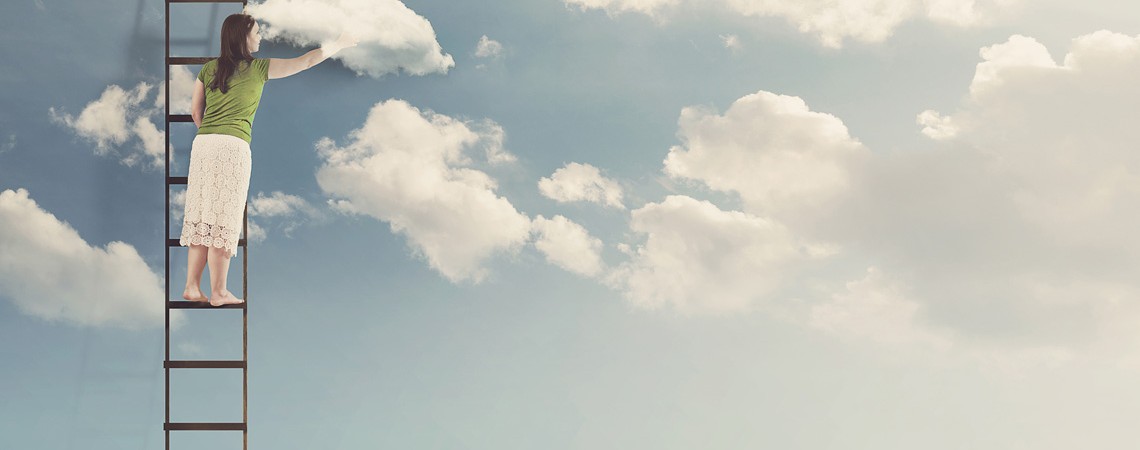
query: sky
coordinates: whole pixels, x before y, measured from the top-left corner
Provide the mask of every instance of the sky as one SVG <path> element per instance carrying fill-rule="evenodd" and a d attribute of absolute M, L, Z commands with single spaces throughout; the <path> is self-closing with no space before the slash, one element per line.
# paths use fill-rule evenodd
<path fill-rule="evenodd" d="M 361 44 L 295 76 L 267 81 L 253 128 L 248 276 L 249 448 L 416 449 L 1126 449 L 1140 438 L 1131 419 L 1140 415 L 1140 277 L 1140 211 L 1140 129 L 1134 125 L 1140 103 L 1140 3 L 1123 0 L 702 0 L 267 0 L 249 4 L 264 33 L 259 57 L 291 59 L 351 29 Z M 0 155 L 0 360 L 0 449 L 154 449 L 164 443 L 164 284 L 176 295 L 185 284 L 185 249 L 170 249 L 170 279 L 165 278 L 164 234 L 179 235 L 182 187 L 171 188 L 170 231 L 164 216 L 164 3 L 152 0 L 16 0 L 0 4 Z M 241 372 L 234 370 L 172 370 L 170 411 L 173 422 L 241 421 Z M 172 313 L 171 359 L 241 359 L 241 316 L 236 310 L 191 310 Z M 171 6 L 173 56 L 214 56 L 222 20 L 239 5 L 180 4 Z M 241 448 L 239 432 L 173 432 L 170 448 Z M 194 125 L 172 123 L 170 171 L 177 177 L 187 169 Z M 185 113 L 198 65 L 171 69 L 171 110 Z M 242 289 L 240 254 L 229 269 L 231 291 Z"/>

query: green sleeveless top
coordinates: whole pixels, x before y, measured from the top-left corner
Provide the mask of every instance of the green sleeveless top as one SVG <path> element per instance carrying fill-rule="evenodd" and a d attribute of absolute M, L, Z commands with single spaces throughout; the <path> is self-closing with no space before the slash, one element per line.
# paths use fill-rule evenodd
<path fill-rule="evenodd" d="M 256 58 L 251 62 L 240 62 L 228 81 L 228 91 L 224 94 L 219 90 L 210 88 L 217 66 L 217 59 L 211 60 L 203 65 L 197 77 L 206 87 L 204 115 L 197 134 L 224 134 L 238 137 L 251 144 L 252 124 L 268 74 L 269 58 Z"/>

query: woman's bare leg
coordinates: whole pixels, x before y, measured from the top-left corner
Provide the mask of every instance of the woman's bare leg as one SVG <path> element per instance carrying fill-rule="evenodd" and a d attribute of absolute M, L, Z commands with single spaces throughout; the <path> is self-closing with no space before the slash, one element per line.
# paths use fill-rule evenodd
<path fill-rule="evenodd" d="M 202 293 L 200 289 L 202 272 L 207 262 L 207 247 L 200 245 L 189 245 L 187 269 L 187 280 L 185 289 L 183 295 L 183 299 L 191 301 L 206 301 L 208 300 Z"/>
<path fill-rule="evenodd" d="M 224 249 L 220 248 L 210 247 L 208 251 L 208 262 L 210 273 L 211 289 L 210 304 L 214 306 L 242 303 L 242 299 L 234 297 L 226 288 L 227 275 L 230 261 L 230 259 L 226 254 Z"/>

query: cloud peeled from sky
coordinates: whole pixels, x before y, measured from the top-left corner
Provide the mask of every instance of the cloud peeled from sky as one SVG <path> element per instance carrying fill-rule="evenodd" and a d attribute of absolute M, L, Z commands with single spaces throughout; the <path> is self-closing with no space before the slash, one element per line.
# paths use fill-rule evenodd
<path fill-rule="evenodd" d="M 541 194 L 560 203 L 582 201 L 597 203 L 613 208 L 624 209 L 622 202 L 623 191 L 619 183 L 602 175 L 599 169 L 591 165 L 571 162 L 558 169 L 548 178 L 543 178 L 537 183 Z"/>
<path fill-rule="evenodd" d="M 318 183 L 324 192 L 334 198 L 329 202 L 340 212 L 369 216 L 388 223 L 393 232 L 406 236 L 414 252 L 426 259 L 430 266 L 452 281 L 481 281 L 489 274 L 485 264 L 494 254 L 515 251 L 528 241 L 532 220 L 495 192 L 496 182 L 485 173 L 468 167 L 472 162 L 468 154 L 486 139 L 501 139 L 501 136 L 479 134 L 468 123 L 430 111 L 422 111 L 401 100 L 389 100 L 374 105 L 361 128 L 352 131 L 340 146 L 329 138 L 322 138 L 316 146 L 323 163 L 316 173 Z"/>
<path fill-rule="evenodd" d="M 136 330 L 163 327 L 165 310 L 163 302 L 164 292 L 161 276 L 150 269 L 133 246 L 115 240 L 101 248 L 88 244 L 75 229 L 40 207 L 24 189 L 0 191 L 0 296 L 12 301 L 21 312 L 38 318 L 81 326 L 112 327 Z M 182 312 L 175 310 L 171 312 L 171 327 L 177 327 L 185 320 Z"/>
<path fill-rule="evenodd" d="M 780 18 L 795 26 L 801 32 L 815 36 L 823 46 L 841 48 L 848 39 L 871 44 L 884 41 L 905 21 L 924 17 L 936 22 L 962 26 L 973 26 L 984 24 L 1018 4 L 1019 0 L 759 0 L 564 0 L 568 6 L 576 6 L 582 9 L 601 9 L 612 15 L 630 12 L 641 13 L 662 21 L 678 14 L 682 8 L 714 9 L 749 17 L 771 17 Z"/>
<path fill-rule="evenodd" d="M 358 46 L 345 49 L 333 56 L 358 74 L 378 78 L 384 75 L 401 71 L 414 75 L 445 73 L 454 65 L 453 57 L 443 52 L 430 22 L 397 0 L 267 0 L 261 3 L 252 3 L 247 6 L 247 12 L 263 23 L 262 33 L 267 40 L 284 42 L 301 47 L 308 47 L 335 40 L 343 32 L 352 32 L 359 40 Z"/>

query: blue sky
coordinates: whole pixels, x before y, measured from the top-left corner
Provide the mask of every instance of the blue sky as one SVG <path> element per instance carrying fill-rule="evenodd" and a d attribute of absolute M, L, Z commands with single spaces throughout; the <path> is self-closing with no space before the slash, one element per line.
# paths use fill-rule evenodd
<path fill-rule="evenodd" d="M 296 57 L 346 27 L 362 34 L 362 45 L 297 76 L 268 82 L 254 126 L 249 277 L 249 436 L 251 448 L 658 449 L 1012 449 L 1127 448 L 1137 437 L 1128 419 L 1140 413 L 1137 283 L 1140 165 L 1135 149 L 1140 4 L 1125 1 L 851 0 L 841 12 L 827 2 L 623 0 L 295 2 L 268 0 L 254 11 L 268 33 L 257 57 Z M 163 444 L 163 359 L 162 2 L 22 0 L 1 5 L 0 130 L 0 359 L 0 448 L 158 449 Z M 171 412 L 175 421 L 240 421 L 240 371 L 173 371 Z M 171 348 L 175 359 L 239 359 L 241 320 L 237 311 L 190 311 L 178 317 Z M 175 55 L 214 54 L 220 20 L 239 8 L 210 5 L 174 5 Z M 175 433 L 171 448 L 240 447 L 240 433 Z M 193 125 L 175 124 L 173 174 L 185 173 Z M 172 107 L 187 104 L 192 69 L 171 81 Z M 171 251 L 171 292 L 185 281 L 185 251 Z M 231 269 L 231 291 L 240 289 L 240 256 Z"/>

